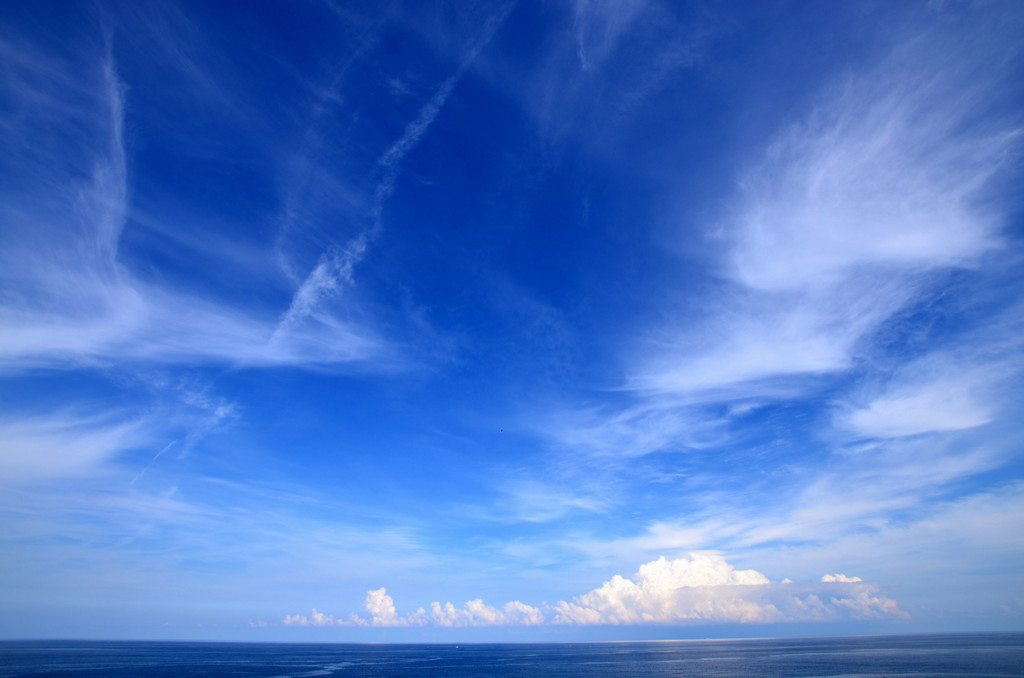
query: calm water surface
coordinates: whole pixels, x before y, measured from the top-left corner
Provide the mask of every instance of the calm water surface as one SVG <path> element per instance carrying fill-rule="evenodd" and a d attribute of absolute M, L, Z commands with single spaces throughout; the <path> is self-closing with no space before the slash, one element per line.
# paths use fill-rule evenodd
<path fill-rule="evenodd" d="M 980 677 L 1024 677 L 1024 634 L 972 634 L 865 637 L 853 638 L 601 643 L 414 645 L 36 641 L 0 642 L 0 678 L 30 677 L 61 677 L 194 676 L 216 678 L 247 676 L 294 678 L 309 676 L 426 676 L 432 678 L 482 676 L 509 677 L 552 676 L 600 678 L 614 676 L 776 677 L 951 676 Z"/>

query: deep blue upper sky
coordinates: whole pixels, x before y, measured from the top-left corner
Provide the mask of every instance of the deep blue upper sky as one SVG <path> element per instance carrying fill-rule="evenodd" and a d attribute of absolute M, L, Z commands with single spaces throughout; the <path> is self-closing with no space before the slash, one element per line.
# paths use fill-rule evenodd
<path fill-rule="evenodd" d="M 355 3 L 306 0 L 277 3 L 4 2 L 0 19 L 0 635 L 297 640 L 595 639 L 1024 628 L 1024 467 L 1021 440 L 1021 154 L 1024 12 L 1018 2 L 661 2 Z"/>

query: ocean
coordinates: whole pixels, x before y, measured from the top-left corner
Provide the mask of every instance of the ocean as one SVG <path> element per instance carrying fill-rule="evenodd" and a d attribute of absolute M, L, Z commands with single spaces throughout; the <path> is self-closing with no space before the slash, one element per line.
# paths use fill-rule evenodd
<path fill-rule="evenodd" d="M 474 676 L 517 677 L 720 677 L 787 678 L 888 676 L 921 678 L 931 676 L 992 677 L 1024 677 L 1024 634 L 926 635 L 793 639 L 521 644 L 322 644 L 70 641 L 0 641 L 0 678 L 33 677 L 149 677 L 191 676 L 213 678 L 249 676 L 283 678 L 322 676 L 356 677 L 385 676 L 469 677 Z"/>

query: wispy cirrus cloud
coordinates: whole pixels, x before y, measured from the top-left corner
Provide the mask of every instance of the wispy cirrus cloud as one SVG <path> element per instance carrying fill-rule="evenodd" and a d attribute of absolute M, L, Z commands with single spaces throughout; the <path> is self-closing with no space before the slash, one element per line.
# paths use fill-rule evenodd
<path fill-rule="evenodd" d="M 0 188 L 0 372 L 8 376 L 9 408 L 0 426 L 0 517 L 7 596 L 133 606 L 132 620 L 196 600 L 192 621 L 214 600 L 223 618 L 315 609 L 284 618 L 284 625 L 429 636 L 429 627 L 755 622 L 897 618 L 908 580 L 925 571 L 940 599 L 988 566 L 1007 581 L 1020 559 L 1021 488 L 1000 479 L 1016 471 L 1020 341 L 1015 228 L 1006 228 L 1019 146 L 1019 43 L 988 2 L 984 23 L 962 5 L 956 22 L 929 21 L 923 5 L 844 22 L 825 10 L 805 25 L 828 25 L 838 41 L 791 39 L 797 8 L 775 11 L 595 1 L 561 5 L 308 5 L 284 18 L 272 3 L 241 14 L 194 5 L 152 10 L 83 4 L 82 16 L 110 12 L 111 22 L 43 21 L 37 8 L 0 34 L 5 64 L 0 156 L 11 161 Z M 379 378 L 418 350 L 435 357 L 431 369 Z M 691 258 L 676 260 L 658 247 L 678 227 Z M 805 88 L 839 60 L 842 70 L 807 105 Z M 704 36 L 735 20 L 720 43 L 700 61 Z M 872 54 L 902 26 L 905 39 L 878 62 Z M 356 593 L 341 614 L 320 595 Z M 502 603 L 520 583 L 537 599 Z M 788 118 L 765 137 L 763 124 L 781 111 Z M 667 220 L 650 217 L 666 203 L 682 207 Z M 801 59 L 806 71 L 767 71 Z"/>
<path fill-rule="evenodd" d="M 483 515 L 493 514 L 495 520 L 509 522 L 522 521 L 536 523 L 546 522 L 576 511 L 589 512 L 605 512 L 615 503 L 607 496 L 607 487 L 567 487 L 568 483 L 521 479 L 508 479 L 501 488 L 501 492 L 506 497 L 497 499 L 493 508 L 489 511 L 482 511 Z"/>
<path fill-rule="evenodd" d="M 283 258 L 270 247 L 249 256 L 264 260 L 260 277 L 237 281 L 264 289 L 266 302 L 242 305 L 229 295 L 177 285 L 174 276 L 153 275 L 149 265 L 121 246 L 125 228 L 133 218 L 132 143 L 123 134 L 132 124 L 132 92 L 119 73 L 113 49 L 120 23 L 104 30 L 99 19 L 81 29 L 84 34 L 74 59 L 7 39 L 2 50 L 16 56 L 8 89 L 12 104 L 1 123 L 10 131 L 2 151 L 16 159 L 23 172 L 17 186 L 11 184 L 5 194 L 4 282 L 8 292 L 0 303 L 0 365 L 7 369 L 131 361 L 198 364 L 217 363 L 252 366 L 295 365 L 395 364 L 395 347 L 374 328 L 375 323 L 355 291 L 355 270 L 379 230 L 383 205 L 393 191 L 404 157 L 414 149 L 440 112 L 450 94 L 512 9 L 508 4 L 490 15 L 456 62 L 455 73 L 441 82 L 395 141 L 385 146 L 368 174 L 377 182 L 365 197 L 363 182 L 329 171 L 331 189 L 313 207 L 333 203 L 325 216 L 337 215 L 337 205 L 348 205 L 347 218 L 355 223 L 346 242 L 323 241 L 311 266 L 303 270 L 301 256 L 268 279 L 264 273 Z M 203 84 L 192 92 L 213 115 L 235 113 L 244 103 L 222 95 L 210 70 L 211 50 L 181 51 L 180 41 L 160 38 L 153 49 L 167 51 L 167 67 L 189 81 Z M 167 16 L 144 12 L 130 17 L 147 31 L 163 21 L 170 32 L 193 34 L 202 32 L 186 14 L 175 7 Z M 295 284 L 284 310 L 272 301 L 290 281 Z M 304 209 L 301 195 L 285 204 L 289 213 Z M 294 214 L 287 229 L 306 228 L 301 214 Z M 264 131 L 259 120 L 246 119 L 246 129 Z M 157 217 L 144 217 L 145 232 L 163 232 L 148 223 Z M 309 172 L 325 171 L 315 162 L 305 162 Z M 338 194 L 349 194 L 351 201 L 337 200 Z"/>
<path fill-rule="evenodd" d="M 150 417 L 132 416 L 124 413 L 87 416 L 59 412 L 43 416 L 30 416 L 0 421 L 0 466 L 3 485 L 29 484 L 80 477 L 96 476 L 110 460 L 127 451 L 139 448 L 152 442 L 156 422 Z"/>
<path fill-rule="evenodd" d="M 909 316 L 939 314 L 937 296 L 951 294 L 947 280 L 956 271 L 984 287 L 987 269 L 1005 274 L 1014 264 L 1001 248 L 1010 202 L 1001 188 L 1020 149 L 1020 117 L 1003 109 L 1009 76 L 1006 53 L 1018 50 L 981 18 L 953 37 L 941 29 L 908 31 L 882 60 L 839 74 L 805 113 L 774 134 L 758 157 L 739 170 L 737 189 L 717 224 L 707 224 L 705 237 L 715 245 L 716 276 L 705 297 L 680 301 L 659 317 L 677 318 L 654 326 L 630 347 L 622 402 L 590 409 L 571 408 L 537 428 L 562 464 L 572 458 L 581 470 L 616 457 L 625 478 L 640 458 L 663 453 L 683 454 L 673 466 L 687 501 L 667 509 L 638 540 L 650 554 L 666 548 L 724 548 L 834 537 L 911 514 L 942 492 L 1001 465 L 1011 457 L 1005 445 L 964 435 L 1005 416 L 1006 396 L 1019 376 L 1017 330 L 1005 298 L 983 319 L 962 310 L 987 293 L 965 284 L 948 312 L 965 314 L 963 324 L 923 350 L 910 341 Z M 808 436 L 815 448 L 813 467 L 793 457 L 802 442 L 774 451 L 772 405 L 784 405 L 806 413 L 792 436 Z M 750 474 L 709 471 L 707 455 L 724 453 L 757 470 Z M 827 392 L 835 408 L 820 414 L 807 406 Z M 1003 112 L 979 115 L 979 104 Z M 785 499 L 776 497 L 780 484 L 788 489 Z M 732 482 L 743 486 L 743 492 L 729 493 Z"/>
<path fill-rule="evenodd" d="M 194 380 L 183 380 L 177 382 L 148 385 L 149 399 L 145 406 L 111 406 L 98 399 L 80 398 L 76 404 L 49 410 L 10 407 L 0 423 L 0 466 L 4 471 L 0 485 L 49 487 L 59 496 L 62 482 L 88 481 L 115 482 L 122 472 L 134 473 L 128 487 L 132 487 L 166 455 L 180 459 L 188 454 L 205 438 L 223 429 L 238 417 L 238 404 L 214 394 L 208 386 Z M 141 465 L 140 458 L 150 461 Z"/>
<path fill-rule="evenodd" d="M 437 85 L 432 94 L 418 110 L 414 118 L 406 124 L 401 135 L 380 154 L 371 173 L 376 181 L 371 197 L 357 202 L 369 204 L 369 224 L 364 226 L 342 247 L 331 248 L 321 254 L 317 263 L 299 285 L 293 296 L 289 309 L 275 331 L 275 337 L 291 328 L 298 317 L 331 317 L 329 307 L 326 303 L 344 287 L 353 285 L 353 271 L 366 255 L 372 243 L 382 232 L 384 206 L 394 191 L 404 158 L 415 149 L 440 113 L 453 90 L 504 21 L 515 4 L 508 1 L 486 18 L 480 30 L 460 56 L 455 72 Z"/>
<path fill-rule="evenodd" d="M 980 53 L 974 45 L 988 39 L 985 25 L 974 25 L 950 45 L 949 35 L 920 34 L 906 37 L 885 60 L 861 73 L 844 75 L 822 93 L 813 109 L 769 141 L 763 158 L 741 173 L 739 193 L 717 236 L 726 247 L 720 270 L 725 280 L 708 316 L 699 318 L 700 332 L 673 325 L 654 333 L 647 355 L 639 360 L 627 385 L 641 394 L 708 392 L 710 399 L 733 397 L 730 388 L 746 393 L 767 386 L 762 382 L 836 373 L 851 368 L 865 341 L 897 312 L 934 291 L 940 271 L 977 266 L 983 256 L 997 254 L 1005 215 L 988 192 L 1020 147 L 1020 119 L 996 115 L 979 123 L 977 101 L 997 102 L 1008 74 L 999 69 L 1004 37 Z M 932 57 L 940 51 L 948 56 L 938 62 Z"/>
<path fill-rule="evenodd" d="M 1018 308 L 1012 305 L 1002 316 L 991 319 L 985 324 L 984 332 L 968 331 L 965 337 L 953 340 L 948 348 L 940 349 L 901 363 L 874 380 L 869 379 L 838 406 L 834 422 L 837 428 L 865 438 L 893 438 L 937 432 L 955 432 L 979 427 L 1002 419 L 1013 402 L 1012 392 L 1021 372 Z"/>
<path fill-rule="evenodd" d="M 762 480 L 740 479 L 741 492 L 730 492 L 719 477 L 678 479 L 679 492 L 686 495 L 686 502 L 653 513 L 657 517 L 628 529 L 623 536 L 610 538 L 603 533 L 573 535 L 555 539 L 540 551 L 556 548 L 611 562 L 649 558 L 665 552 L 694 549 L 728 549 L 751 560 L 770 556 L 775 572 L 793 571 L 786 558 L 801 563 L 802 576 L 807 576 L 806 568 L 815 565 L 827 567 L 827 554 L 838 554 L 878 578 L 872 561 L 844 544 L 879 544 L 879 550 L 902 550 L 901 533 L 922 549 L 948 549 L 949 539 L 973 543 L 969 521 L 984 522 L 988 504 L 1004 494 L 967 490 L 962 498 L 950 499 L 982 475 L 1005 465 L 1013 453 L 1012 444 L 979 444 L 968 432 L 956 437 L 943 433 L 848 446 L 819 460 L 820 469 L 793 469 Z M 984 549 L 1006 541 L 1012 528 L 1000 519 L 977 533 L 987 535 Z M 804 565 L 801 559 L 808 553 L 817 554 Z M 948 528 L 950 534 L 936 536 Z"/>
<path fill-rule="evenodd" d="M 609 57 L 621 37 L 644 9 L 645 2 L 624 3 L 604 0 L 578 0 L 575 4 L 575 17 L 574 26 L 576 33 L 577 51 L 580 67 L 584 72 L 593 68 Z"/>
<path fill-rule="evenodd" d="M 364 329 L 341 321 L 320 331 L 316 341 L 302 341 L 293 335 L 274 338 L 275 321 L 273 308 L 250 309 L 139 278 L 120 251 L 119 243 L 131 208 L 127 151 L 123 135 L 126 93 L 108 45 L 72 63 L 28 50 L 19 60 L 23 78 L 11 93 L 17 113 L 5 122 L 22 137 L 35 138 L 59 129 L 69 141 L 58 149 L 42 143 L 27 166 L 42 163 L 53 167 L 51 178 L 29 172 L 24 185 L 8 191 L 4 281 L 9 291 L 0 305 L 0 324 L 4 329 L 0 343 L 0 365 L 9 370 L 45 365 L 104 363 L 115 359 L 164 362 L 227 362 L 239 364 L 324 363 L 362 360 L 378 353 L 382 342 Z M 66 105 L 58 93 L 77 77 L 83 105 Z M 30 120 L 37 115 L 50 121 L 48 130 L 35 129 Z M 26 150 L 7 144 L 8 153 L 29 154 Z"/>
<path fill-rule="evenodd" d="M 861 407 L 847 409 L 839 415 L 837 425 L 862 437 L 890 438 L 942 431 L 956 431 L 974 428 L 991 422 L 995 417 L 995 408 L 980 395 L 997 379 L 986 379 L 983 375 L 947 373 L 927 382 L 915 381 L 891 384 L 885 391 Z"/>
<path fill-rule="evenodd" d="M 647 1 L 626 3 L 603 0 L 580 0 L 561 7 L 553 7 L 551 16 L 563 25 L 565 40 L 553 40 L 540 44 L 543 57 L 538 69 L 530 74 L 525 91 L 514 93 L 522 106 L 535 120 L 546 141 L 573 141 L 598 158 L 635 121 L 638 110 L 684 71 L 698 63 L 707 46 L 709 36 L 721 29 L 702 9 Z"/>

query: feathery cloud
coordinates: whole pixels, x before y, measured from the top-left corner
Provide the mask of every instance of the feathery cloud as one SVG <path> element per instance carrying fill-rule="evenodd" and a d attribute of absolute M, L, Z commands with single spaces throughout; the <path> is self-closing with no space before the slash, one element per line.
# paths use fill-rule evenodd
<path fill-rule="evenodd" d="M 850 368 L 862 342 L 901 309 L 934 290 L 935 272 L 974 265 L 998 248 L 1003 218 L 1000 206 L 985 200 L 985 192 L 1007 167 L 1007 158 L 1021 143 L 1017 121 L 997 118 L 978 125 L 974 102 L 990 99 L 1006 76 L 969 51 L 968 42 L 947 44 L 934 35 L 908 40 L 872 71 L 850 77 L 822 94 L 817 106 L 801 120 L 777 134 L 758 163 L 744 173 L 737 203 L 720 236 L 727 249 L 722 264 L 727 280 L 711 313 L 696 326 L 668 327 L 656 334 L 655 345 L 666 347 L 641 359 L 628 387 L 646 395 L 706 393 L 708 399 L 727 399 L 767 386 L 762 382 L 835 373 Z M 930 59 L 935 50 L 963 52 L 962 61 Z"/>
<path fill-rule="evenodd" d="M 384 205 L 393 194 L 404 158 L 415 149 L 440 113 L 453 90 L 510 12 L 513 3 L 507 3 L 488 17 L 479 33 L 462 55 L 455 72 L 436 87 L 433 94 L 419 109 L 416 115 L 406 126 L 400 137 L 390 144 L 378 158 L 376 164 L 377 180 L 370 209 L 372 223 L 361 231 L 339 252 L 325 252 L 295 291 L 288 310 L 276 328 L 270 342 L 271 348 L 278 349 L 283 338 L 305 318 L 318 320 L 318 327 L 328 329 L 328 335 L 320 340 L 317 332 L 309 333 L 309 323 L 301 323 L 306 331 L 297 338 L 300 342 L 330 345 L 338 341 L 355 360 L 373 352 L 375 342 L 369 337 L 361 336 L 357 328 L 339 320 L 325 307 L 327 301 L 336 296 L 343 286 L 353 284 L 354 269 L 367 256 L 371 243 L 381 234 Z"/>
<path fill-rule="evenodd" d="M 2 256 L 4 284 L 9 291 L 0 302 L 0 370 L 22 370 L 36 366 L 68 366 L 125 361 L 176 363 L 224 362 L 251 365 L 338 363 L 367 360 L 380 354 L 381 341 L 363 326 L 324 315 L 314 327 L 294 327 L 317 310 L 317 302 L 334 289 L 328 264 L 345 274 L 352 266 L 342 255 L 325 263 L 322 272 L 301 290 L 275 336 L 274 312 L 269 308 L 243 307 L 139 277 L 118 245 L 130 212 L 129 161 L 124 136 L 128 90 L 120 80 L 109 43 L 101 53 L 86 53 L 73 64 L 27 50 L 19 65 L 26 73 L 21 84 L 10 93 L 20 113 L 4 122 L 25 139 L 41 141 L 29 166 L 47 164 L 51 172 L 26 172 L 18 191 L 5 191 L 5 219 L 9 228 Z M 56 91 L 77 78 L 79 106 L 68 106 Z M 41 142 L 58 130 L 71 141 L 59 149 Z M 26 122 L 36 116 L 50 121 L 50 129 L 39 130 Z"/>
<path fill-rule="evenodd" d="M 156 423 L 146 418 L 106 415 L 83 416 L 66 413 L 56 413 L 43 417 L 27 417 L 16 420 L 0 421 L 0 484 L 17 484 L 95 475 L 104 464 L 125 451 L 142 446 L 152 440 Z"/>

